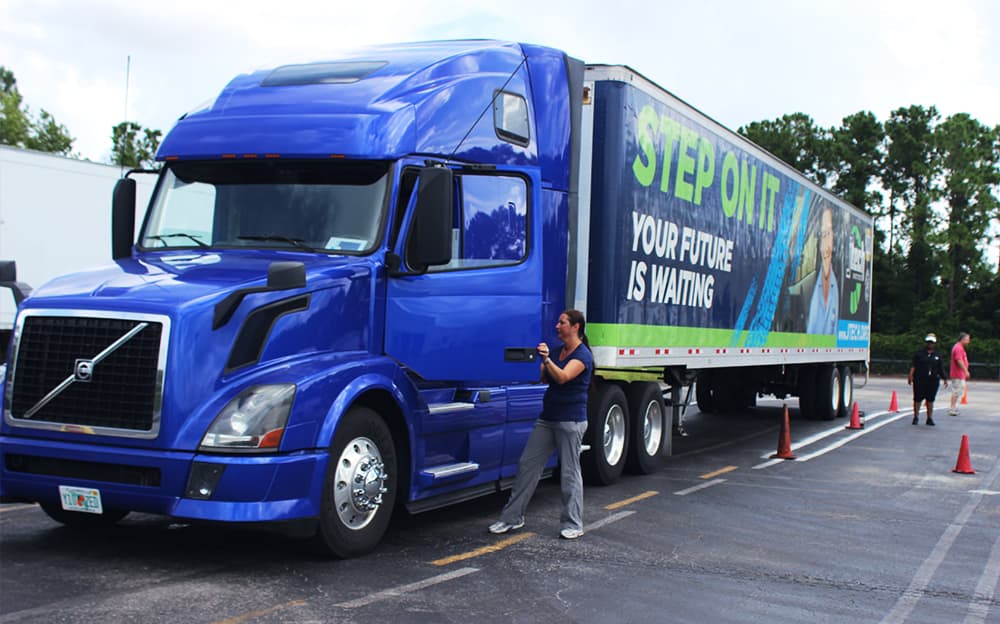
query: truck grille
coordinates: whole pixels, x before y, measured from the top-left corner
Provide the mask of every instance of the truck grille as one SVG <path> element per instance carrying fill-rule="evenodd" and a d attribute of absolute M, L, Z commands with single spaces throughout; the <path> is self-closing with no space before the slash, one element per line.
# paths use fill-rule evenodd
<path fill-rule="evenodd" d="M 25 313 L 18 329 L 8 392 L 8 415 L 13 424 L 53 429 L 72 430 L 72 426 L 91 429 L 93 433 L 145 437 L 154 437 L 159 425 L 159 412 L 162 393 L 162 373 L 165 350 L 162 340 L 166 318 L 122 315 L 115 317 L 48 315 L 43 311 Z"/>

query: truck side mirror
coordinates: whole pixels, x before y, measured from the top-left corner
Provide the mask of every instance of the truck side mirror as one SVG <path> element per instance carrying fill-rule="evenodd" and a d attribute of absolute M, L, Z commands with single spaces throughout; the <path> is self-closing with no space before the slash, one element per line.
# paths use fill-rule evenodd
<path fill-rule="evenodd" d="M 451 261 L 453 203 L 454 199 L 454 181 L 452 171 L 445 167 L 425 167 L 419 172 L 418 195 L 416 200 L 411 231 L 407 242 L 406 255 L 407 265 L 418 271 L 423 271 L 430 266 L 446 264 Z"/>
<path fill-rule="evenodd" d="M 26 284 L 17 281 L 16 261 L 0 261 L 0 288 L 7 288 L 11 290 L 13 294 L 15 305 L 19 305 L 31 292 L 32 289 Z"/>
<path fill-rule="evenodd" d="M 136 183 L 134 179 L 126 177 L 118 180 L 114 188 L 112 206 L 112 260 L 130 257 L 134 241 L 135 223 Z"/>

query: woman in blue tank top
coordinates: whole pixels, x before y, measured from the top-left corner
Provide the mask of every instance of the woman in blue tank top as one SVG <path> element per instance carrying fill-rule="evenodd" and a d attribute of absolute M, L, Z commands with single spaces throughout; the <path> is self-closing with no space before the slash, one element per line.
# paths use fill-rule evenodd
<path fill-rule="evenodd" d="M 593 368 L 593 358 L 585 333 L 585 320 L 582 311 L 568 310 L 561 314 L 556 326 L 556 333 L 563 346 L 557 354 L 550 355 L 548 344 L 542 342 L 536 347 L 541 360 L 541 380 L 549 384 L 543 399 L 543 409 L 520 457 L 517 474 L 510 498 L 502 511 L 500 519 L 489 527 L 490 533 L 501 534 L 524 526 L 524 513 L 540 478 L 546 462 L 554 451 L 558 451 L 563 505 L 560 536 L 566 539 L 575 539 L 583 535 L 583 489 L 580 461 L 582 440 L 587 427 L 587 399 Z"/>

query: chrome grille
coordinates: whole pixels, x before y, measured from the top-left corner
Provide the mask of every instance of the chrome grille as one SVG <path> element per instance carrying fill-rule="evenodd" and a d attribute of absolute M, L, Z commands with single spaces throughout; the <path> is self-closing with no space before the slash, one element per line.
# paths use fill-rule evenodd
<path fill-rule="evenodd" d="M 14 349 L 7 393 L 7 418 L 11 424 L 52 429 L 73 430 L 74 426 L 95 433 L 144 437 L 153 437 L 158 429 L 165 347 L 164 342 L 166 318 L 141 315 L 83 316 L 79 313 L 50 314 L 41 310 L 24 313 L 15 331 Z"/>

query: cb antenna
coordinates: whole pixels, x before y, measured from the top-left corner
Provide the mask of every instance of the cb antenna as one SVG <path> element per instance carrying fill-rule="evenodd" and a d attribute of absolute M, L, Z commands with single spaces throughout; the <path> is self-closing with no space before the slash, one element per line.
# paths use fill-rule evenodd
<path fill-rule="evenodd" d="M 127 55 L 125 79 L 124 102 L 123 130 L 127 131 L 128 105 L 129 82 L 130 74 L 130 55 Z M 121 173 L 124 178 L 125 166 L 124 161 L 121 163 Z M 112 147 L 117 148 L 117 145 Z"/>

